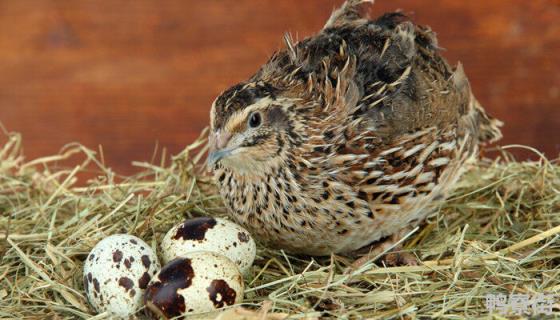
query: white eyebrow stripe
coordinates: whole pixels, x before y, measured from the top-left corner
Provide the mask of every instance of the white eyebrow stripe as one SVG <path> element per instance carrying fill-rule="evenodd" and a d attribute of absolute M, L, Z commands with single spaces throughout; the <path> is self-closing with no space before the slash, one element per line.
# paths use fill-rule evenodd
<path fill-rule="evenodd" d="M 216 115 L 216 105 L 217 97 L 212 103 L 211 107 L 210 118 L 210 125 L 211 129 L 213 129 Z"/>

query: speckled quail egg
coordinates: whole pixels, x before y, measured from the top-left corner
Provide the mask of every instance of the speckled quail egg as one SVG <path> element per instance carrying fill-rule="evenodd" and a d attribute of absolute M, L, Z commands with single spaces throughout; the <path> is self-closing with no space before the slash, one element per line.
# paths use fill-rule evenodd
<path fill-rule="evenodd" d="M 256 252 L 256 245 L 254 241 L 247 230 L 236 224 L 225 219 L 208 217 L 200 217 L 187 220 L 169 230 L 163 239 L 161 244 L 163 261 L 166 263 L 177 257 L 182 257 L 186 256 L 190 253 L 198 251 L 209 251 L 218 253 L 227 257 L 237 264 L 243 274 L 250 268 L 255 258 Z"/>
<path fill-rule="evenodd" d="M 155 318 L 159 317 L 170 318 L 190 314 L 208 312 L 242 302 L 244 287 L 243 278 L 236 264 L 226 257 L 215 252 L 190 252 L 188 257 L 176 258 L 163 267 L 159 273 L 153 278 L 146 291 L 144 299 L 147 309 L 147 314 Z"/>
<path fill-rule="evenodd" d="M 99 242 L 91 251 L 84 264 L 84 287 L 89 301 L 97 312 L 108 312 L 112 317 L 123 318 L 128 318 L 136 312 L 142 305 L 143 294 L 151 279 L 160 269 L 157 257 L 149 246 L 143 241 L 137 237 L 125 234 L 117 234 L 108 237 Z"/>

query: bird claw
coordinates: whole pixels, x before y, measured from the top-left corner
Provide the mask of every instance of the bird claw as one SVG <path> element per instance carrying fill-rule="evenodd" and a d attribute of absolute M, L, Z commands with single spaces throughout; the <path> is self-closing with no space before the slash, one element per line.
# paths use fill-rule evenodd
<path fill-rule="evenodd" d="M 418 266 L 419 262 L 416 256 L 409 252 L 391 252 L 381 259 L 388 266 L 393 266 L 391 267 L 400 266 Z"/>
<path fill-rule="evenodd" d="M 404 228 L 387 239 L 376 242 L 362 248 L 361 248 L 350 254 L 350 256 L 360 256 L 345 270 L 345 274 L 350 273 L 355 271 L 377 256 L 382 256 L 376 260 L 383 262 L 385 266 L 395 267 L 393 266 L 416 266 L 420 263 L 418 259 L 413 253 L 402 251 L 402 243 L 395 246 L 403 236 L 405 234 L 409 231 L 408 227 Z"/>
<path fill-rule="evenodd" d="M 403 266 L 415 266 L 419 265 L 419 261 L 417 257 L 413 254 L 409 252 L 390 252 L 376 260 L 382 262 L 386 266 L 390 267 Z M 344 272 L 344 274 L 349 274 L 357 270 L 372 259 L 374 257 L 370 254 L 367 254 L 355 260 Z"/>

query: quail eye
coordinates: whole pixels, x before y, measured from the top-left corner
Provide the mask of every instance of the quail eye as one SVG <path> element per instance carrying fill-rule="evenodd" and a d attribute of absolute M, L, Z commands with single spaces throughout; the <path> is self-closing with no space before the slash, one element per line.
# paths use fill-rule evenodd
<path fill-rule="evenodd" d="M 256 128 L 260 126 L 262 121 L 261 116 L 262 115 L 258 112 L 255 112 L 251 114 L 249 118 L 249 127 L 254 128 Z"/>

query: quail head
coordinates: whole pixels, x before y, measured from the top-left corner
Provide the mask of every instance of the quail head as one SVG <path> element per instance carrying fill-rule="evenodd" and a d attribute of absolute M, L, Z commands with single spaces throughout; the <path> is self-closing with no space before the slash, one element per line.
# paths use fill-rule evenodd
<path fill-rule="evenodd" d="M 433 210 L 437 201 L 445 198 L 460 175 L 466 161 L 477 153 L 478 145 L 500 139 L 499 121 L 489 116 L 474 97 L 461 65 L 452 68 L 440 54 L 435 34 L 427 27 L 415 25 L 402 13 L 387 13 L 372 21 L 361 12 L 365 1 L 349 0 L 334 12 L 320 33 L 295 43 L 289 35 L 285 36 L 285 48 L 277 52 L 249 79 L 226 90 L 214 102 L 211 111 L 210 149 L 208 161 L 231 217 L 248 229 L 265 244 L 292 252 L 313 255 L 348 253 L 398 234 L 404 229 L 421 223 Z"/>

